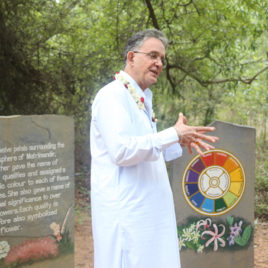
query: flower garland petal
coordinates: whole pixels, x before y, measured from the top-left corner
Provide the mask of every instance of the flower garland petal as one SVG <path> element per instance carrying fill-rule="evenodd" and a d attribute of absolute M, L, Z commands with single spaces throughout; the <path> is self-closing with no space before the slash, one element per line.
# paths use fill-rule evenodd
<path fill-rule="evenodd" d="M 122 82 L 125 87 L 130 93 L 137 104 L 140 110 L 146 110 L 144 102 L 145 101 L 143 97 L 140 97 L 136 91 L 136 90 L 132 84 L 131 86 L 131 82 L 130 84 L 121 73 L 117 72 L 116 72 L 114 77 L 113 78 L 114 80 L 118 80 Z M 152 109 L 152 120 L 153 122 L 157 122 L 154 111 Z"/>

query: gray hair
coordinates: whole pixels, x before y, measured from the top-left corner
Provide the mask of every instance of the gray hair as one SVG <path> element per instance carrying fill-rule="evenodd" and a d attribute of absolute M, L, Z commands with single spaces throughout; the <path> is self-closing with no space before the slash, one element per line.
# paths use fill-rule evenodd
<path fill-rule="evenodd" d="M 132 51 L 140 47 L 144 42 L 146 40 L 149 38 L 155 38 L 160 40 L 163 44 L 166 49 L 168 45 L 168 40 L 164 34 L 160 31 L 155 29 L 146 29 L 135 34 L 128 40 L 124 49 L 124 53 L 123 54 L 125 63 L 126 65 L 127 53 L 130 51 Z"/>

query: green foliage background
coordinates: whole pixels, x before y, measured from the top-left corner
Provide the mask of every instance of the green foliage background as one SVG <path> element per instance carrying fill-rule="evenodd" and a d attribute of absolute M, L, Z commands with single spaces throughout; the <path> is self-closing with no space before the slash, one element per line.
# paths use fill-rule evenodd
<path fill-rule="evenodd" d="M 90 108 L 93 99 L 99 88 L 111 81 L 114 73 L 123 68 L 122 51 L 126 41 L 134 32 L 147 28 L 156 28 L 162 30 L 171 41 L 167 53 L 167 65 L 157 84 L 153 86 L 155 111 L 159 120 L 159 130 L 169 126 L 176 121 L 179 111 L 183 112 L 191 124 L 207 124 L 216 119 L 255 127 L 257 131 L 256 206 L 257 216 L 268 216 L 267 136 L 268 98 L 268 64 L 267 37 L 268 2 L 261 0 L 144 0 L 132 1 L 123 0 L 1 0 L 0 5 L 0 115 L 23 114 L 45 114 L 54 113 L 74 116 L 76 125 L 76 170 L 88 172 L 90 167 L 89 144 Z"/>

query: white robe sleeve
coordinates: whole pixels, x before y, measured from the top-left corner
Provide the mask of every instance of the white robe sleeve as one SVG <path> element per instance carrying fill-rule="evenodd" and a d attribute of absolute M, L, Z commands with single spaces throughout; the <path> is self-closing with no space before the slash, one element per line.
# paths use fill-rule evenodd
<path fill-rule="evenodd" d="M 152 133 L 144 135 L 138 136 L 136 134 L 135 126 L 132 122 L 131 115 L 132 112 L 130 106 L 128 92 L 122 87 L 115 84 L 112 88 L 109 87 L 102 91 L 95 99 L 92 109 L 92 121 L 95 131 L 94 135 L 101 136 L 101 139 L 104 143 L 104 148 L 106 148 L 113 162 L 120 166 L 128 166 L 137 164 L 144 161 L 156 161 L 160 156 L 162 151 L 178 141 L 177 133 L 173 127 L 169 128 L 157 133 Z"/>
<path fill-rule="evenodd" d="M 164 157 L 165 161 L 171 161 L 182 156 L 182 149 L 180 145 L 178 144 L 180 143 L 177 143 L 173 144 L 165 149 L 163 152 Z"/>

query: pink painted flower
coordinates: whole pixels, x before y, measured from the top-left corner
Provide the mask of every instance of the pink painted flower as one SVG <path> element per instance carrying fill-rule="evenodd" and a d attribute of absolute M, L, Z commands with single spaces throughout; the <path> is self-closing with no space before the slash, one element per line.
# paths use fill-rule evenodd
<path fill-rule="evenodd" d="M 196 226 L 196 230 L 199 230 L 202 226 L 204 229 L 205 230 L 209 229 L 209 228 L 211 225 L 211 220 L 210 218 L 206 218 L 208 219 L 198 221 Z"/>
<path fill-rule="evenodd" d="M 224 235 L 225 231 L 225 226 L 222 224 L 218 225 L 222 227 L 222 231 L 219 235 L 218 230 L 218 228 L 216 224 L 213 224 L 214 230 L 214 232 L 209 230 L 210 231 L 204 231 L 202 234 L 203 237 L 206 234 L 210 235 L 212 237 L 206 242 L 205 246 L 208 247 L 213 241 L 214 243 L 214 251 L 217 251 L 218 249 L 218 242 L 221 247 L 223 247 L 225 246 L 225 242 L 221 237 Z"/>
<path fill-rule="evenodd" d="M 143 104 L 144 102 L 144 98 L 142 96 L 140 99 Z"/>
<path fill-rule="evenodd" d="M 9 265 L 13 263 L 20 263 L 18 264 L 24 263 L 28 261 L 35 260 L 39 260 L 50 257 L 55 257 L 58 255 L 59 251 L 58 245 L 55 239 L 54 239 L 50 237 L 42 237 L 44 238 L 39 238 L 30 240 L 26 240 L 26 241 L 12 248 L 11 249 L 8 254 L 4 260 L 5 265 Z"/>

